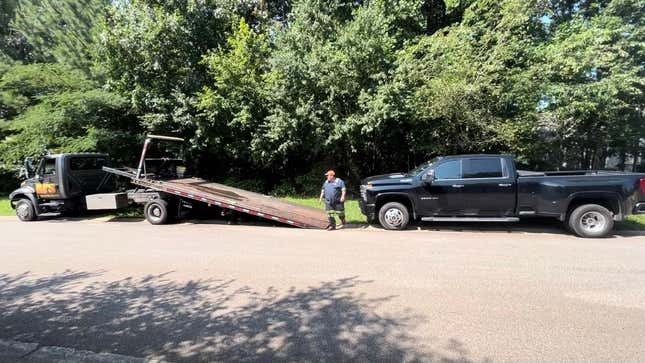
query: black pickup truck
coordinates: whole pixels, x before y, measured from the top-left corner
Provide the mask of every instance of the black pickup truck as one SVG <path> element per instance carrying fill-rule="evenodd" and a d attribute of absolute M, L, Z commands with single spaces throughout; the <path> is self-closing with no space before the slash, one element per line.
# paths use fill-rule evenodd
<path fill-rule="evenodd" d="M 411 219 L 425 221 L 496 222 L 518 222 L 520 217 L 537 216 L 548 216 L 557 218 L 580 237 L 604 237 L 613 229 L 614 221 L 621 221 L 625 215 L 645 213 L 645 174 L 604 171 L 578 171 L 532 172 L 516 170 L 516 162 L 511 156 L 486 154 L 439 157 L 421 165 L 408 173 L 389 174 L 369 177 L 363 180 L 360 187 L 361 197 L 359 206 L 371 224 L 377 220 L 387 230 L 405 229 Z"/>

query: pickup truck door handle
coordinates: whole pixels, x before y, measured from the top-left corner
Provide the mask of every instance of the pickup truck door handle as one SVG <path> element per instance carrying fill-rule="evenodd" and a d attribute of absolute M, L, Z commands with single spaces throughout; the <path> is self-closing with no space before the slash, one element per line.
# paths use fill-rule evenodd
<path fill-rule="evenodd" d="M 503 187 L 508 187 L 513 185 L 510 183 L 499 183 L 498 186 Z"/>
<path fill-rule="evenodd" d="M 461 184 L 453 184 L 452 187 L 455 188 L 462 188 L 465 186 Z"/>

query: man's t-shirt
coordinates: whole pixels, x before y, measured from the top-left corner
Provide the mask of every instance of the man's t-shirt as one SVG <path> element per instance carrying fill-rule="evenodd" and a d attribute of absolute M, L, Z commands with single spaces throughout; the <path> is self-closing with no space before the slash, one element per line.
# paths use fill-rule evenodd
<path fill-rule="evenodd" d="M 322 188 L 324 191 L 324 197 L 327 202 L 339 202 L 342 194 L 342 190 L 346 189 L 343 181 L 339 178 L 335 178 L 334 182 L 330 182 L 326 180 L 323 184 Z"/>

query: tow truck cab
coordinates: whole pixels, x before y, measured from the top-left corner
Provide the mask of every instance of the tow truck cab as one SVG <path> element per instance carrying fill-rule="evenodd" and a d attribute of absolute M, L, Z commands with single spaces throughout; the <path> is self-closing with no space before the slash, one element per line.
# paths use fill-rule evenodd
<path fill-rule="evenodd" d="M 64 213 L 85 211 L 85 196 L 92 193 L 106 192 L 111 191 L 112 186 L 108 184 L 108 174 L 101 169 L 108 164 L 108 155 L 99 153 L 65 153 L 46 155 L 38 162 L 37 166 L 33 167 L 30 159 L 26 159 L 23 172 L 27 179 L 21 183 L 21 186 L 10 194 L 11 205 L 16 211 L 17 216 L 24 221 L 34 220 L 39 216 L 48 216 L 59 215 Z"/>

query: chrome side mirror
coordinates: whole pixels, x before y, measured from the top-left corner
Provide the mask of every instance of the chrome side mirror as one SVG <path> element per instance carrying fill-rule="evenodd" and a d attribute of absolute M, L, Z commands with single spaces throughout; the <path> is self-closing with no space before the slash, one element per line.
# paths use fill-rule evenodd
<path fill-rule="evenodd" d="M 31 177 L 34 173 L 33 166 L 33 159 L 30 157 L 26 157 L 24 160 L 23 165 L 20 169 L 20 176 L 22 177 L 24 176 L 26 180 L 27 179 Z"/>
<path fill-rule="evenodd" d="M 423 174 L 422 177 L 422 181 L 426 183 L 431 183 L 434 179 L 434 171 L 435 170 L 431 169 L 430 170 Z"/>

